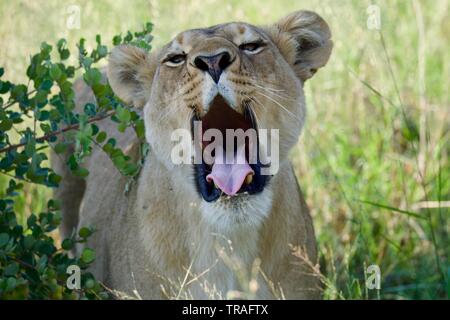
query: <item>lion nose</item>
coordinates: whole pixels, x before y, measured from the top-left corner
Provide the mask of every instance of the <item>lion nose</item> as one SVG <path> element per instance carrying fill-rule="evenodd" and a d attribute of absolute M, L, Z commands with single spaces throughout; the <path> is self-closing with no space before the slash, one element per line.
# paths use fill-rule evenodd
<path fill-rule="evenodd" d="M 230 54 L 226 51 L 215 55 L 209 56 L 197 56 L 194 60 L 194 65 L 199 69 L 203 71 L 207 71 L 215 82 L 217 84 L 223 71 L 232 63 Z"/>

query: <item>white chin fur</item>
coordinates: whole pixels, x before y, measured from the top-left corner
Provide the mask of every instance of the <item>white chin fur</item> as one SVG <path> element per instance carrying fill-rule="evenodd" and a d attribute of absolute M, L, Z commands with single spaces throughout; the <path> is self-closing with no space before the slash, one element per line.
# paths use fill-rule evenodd
<path fill-rule="evenodd" d="M 239 229 L 255 228 L 260 227 L 269 214 L 272 206 L 272 191 L 267 187 L 263 192 L 251 195 L 239 195 L 236 199 L 228 200 L 221 197 L 216 202 L 211 202 L 201 201 L 200 209 L 203 216 L 204 221 L 216 231 L 223 234 L 235 231 Z"/>

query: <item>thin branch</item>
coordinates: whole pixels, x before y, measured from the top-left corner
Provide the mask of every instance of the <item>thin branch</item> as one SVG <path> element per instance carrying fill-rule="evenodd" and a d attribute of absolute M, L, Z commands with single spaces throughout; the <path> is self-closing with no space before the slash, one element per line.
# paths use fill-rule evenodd
<path fill-rule="evenodd" d="M 18 176 L 13 175 L 6 172 L 0 171 L 0 174 L 2 174 L 11 178 L 19 180 L 24 182 L 31 183 L 33 182 L 24 178 L 22 178 Z"/>
<path fill-rule="evenodd" d="M 23 266 L 30 269 L 34 269 L 35 271 L 36 267 L 24 261 L 22 261 L 22 260 L 10 255 L 8 255 L 11 259 Z"/>
<path fill-rule="evenodd" d="M 53 137 L 68 131 L 75 130 L 79 128 L 80 124 L 73 124 L 59 130 L 50 133 L 38 138 L 36 138 L 36 141 L 39 142 L 46 141 Z M 104 114 L 98 115 L 89 119 L 86 123 L 90 123 L 102 120 L 111 116 L 115 114 L 115 109 Z M 25 145 L 26 145 L 26 142 L 22 143 L 21 143 L 13 145 L 0 149 L 0 153 L 7 152 L 16 149 Z"/>
<path fill-rule="evenodd" d="M 2 107 L 3 110 L 5 110 L 15 104 L 19 102 L 20 101 L 12 101 L 12 102 Z M 36 92 L 38 90 L 33 90 L 29 92 L 26 95 L 28 96 Z"/>

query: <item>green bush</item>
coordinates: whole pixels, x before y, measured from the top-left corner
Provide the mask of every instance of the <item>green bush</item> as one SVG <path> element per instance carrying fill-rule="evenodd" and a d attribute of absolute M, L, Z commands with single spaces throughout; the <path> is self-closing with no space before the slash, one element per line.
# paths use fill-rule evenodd
<path fill-rule="evenodd" d="M 50 233 L 60 226 L 61 217 L 58 201 L 50 199 L 44 212 L 31 214 L 25 223 L 21 223 L 14 209 L 15 200 L 24 192 L 24 184 L 31 183 L 55 189 L 62 180 L 47 164 L 49 147 L 57 154 L 67 152 L 69 144 L 76 146 L 74 151 L 68 158 L 67 164 L 73 174 L 84 178 L 90 173 L 80 165 L 91 152 L 94 145 L 101 147 L 121 173 L 132 178 L 140 171 L 140 161 L 135 163 L 115 145 L 115 141 L 98 128 L 95 122 L 107 118 L 117 123 L 118 129 L 122 132 L 129 127 L 133 127 L 137 136 L 143 142 L 144 124 L 139 115 L 115 96 L 108 83 L 103 83 L 101 71 L 95 66 L 108 55 L 108 47 L 102 43 L 101 35 L 97 35 L 95 49 L 88 53 L 83 38 L 78 43 L 78 63 L 75 67 L 67 62 L 71 54 L 65 39 L 60 39 L 54 47 L 44 42 L 38 53 L 32 56 L 26 73 L 28 84 L 14 83 L 1 79 L 5 69 L 0 68 L 0 173 L 10 180 L 0 193 L 0 299 L 101 299 L 108 298 L 107 290 L 86 270 L 95 259 L 95 251 L 86 247 L 79 257 L 73 259 L 68 252 L 78 243 L 84 243 L 95 230 L 85 227 L 80 229 L 78 234 L 62 241 L 61 248 L 57 247 Z M 81 112 L 75 112 L 73 81 L 79 74 L 90 87 L 95 95 L 96 104 L 87 103 Z M 141 32 L 115 36 L 112 41 L 113 45 L 132 44 L 150 51 L 152 24 L 148 23 Z M 69 289 L 66 283 L 69 276 L 68 269 L 73 264 L 81 269 L 81 289 Z M 56 138 L 63 132 L 66 136 L 62 143 Z"/>

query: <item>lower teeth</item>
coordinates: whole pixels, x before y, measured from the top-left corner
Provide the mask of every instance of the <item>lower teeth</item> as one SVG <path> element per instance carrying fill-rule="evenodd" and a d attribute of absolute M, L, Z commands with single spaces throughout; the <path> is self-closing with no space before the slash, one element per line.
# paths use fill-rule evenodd
<path fill-rule="evenodd" d="M 245 182 L 246 185 L 248 185 L 252 183 L 253 177 L 253 173 L 252 175 L 251 173 L 247 175 L 244 182 Z"/>

